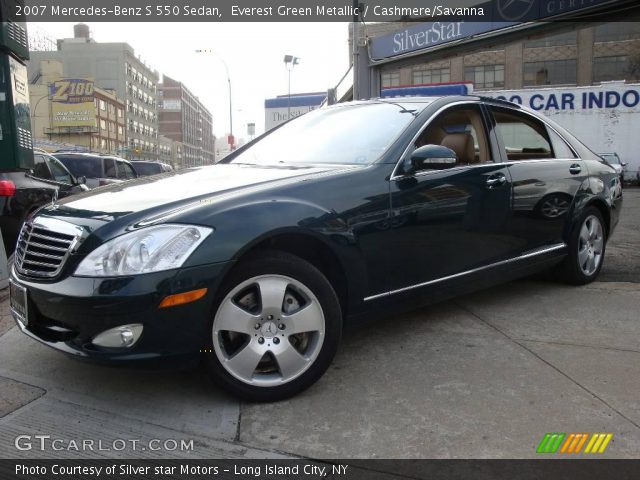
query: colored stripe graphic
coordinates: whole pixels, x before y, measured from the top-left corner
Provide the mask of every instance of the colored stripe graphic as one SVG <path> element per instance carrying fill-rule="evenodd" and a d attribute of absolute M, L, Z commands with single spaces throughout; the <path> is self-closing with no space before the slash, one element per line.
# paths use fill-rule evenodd
<path fill-rule="evenodd" d="M 585 450 L 585 453 L 593 453 L 591 454 L 600 453 L 598 454 L 604 453 L 608 445 L 612 438 L 612 433 L 594 433 L 591 438 Z"/>
<path fill-rule="evenodd" d="M 604 453 L 613 436 L 613 433 L 567 433 L 551 433 L 546 433 L 537 448 L 536 452 L 543 454 L 551 454 L 555 453 L 568 454 L 577 454 L 581 453 L 590 454 L 600 454 Z"/>
<path fill-rule="evenodd" d="M 583 446 L 589 436 L 589 433 L 573 433 L 569 434 L 561 449 L 559 453 L 577 454 L 580 453 Z"/>
<path fill-rule="evenodd" d="M 566 435 L 565 433 L 547 433 L 542 440 L 539 445 L 537 449 L 537 453 L 555 453 L 558 449 Z"/>

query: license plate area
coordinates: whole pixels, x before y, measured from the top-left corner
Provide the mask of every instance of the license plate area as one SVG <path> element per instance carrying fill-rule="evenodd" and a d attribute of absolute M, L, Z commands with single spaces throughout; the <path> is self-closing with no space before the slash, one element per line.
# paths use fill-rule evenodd
<path fill-rule="evenodd" d="M 27 288 L 10 280 L 10 309 L 15 320 L 26 327 L 29 323 L 28 318 L 28 297 Z"/>

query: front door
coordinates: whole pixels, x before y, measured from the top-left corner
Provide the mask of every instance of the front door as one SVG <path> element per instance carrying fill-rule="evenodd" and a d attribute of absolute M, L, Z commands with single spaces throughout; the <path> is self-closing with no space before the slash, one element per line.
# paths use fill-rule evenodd
<path fill-rule="evenodd" d="M 469 103 L 450 107 L 431 121 L 419 136 L 410 150 L 429 144 L 446 146 L 456 153 L 457 163 L 397 175 L 391 179 L 391 219 L 388 237 L 390 241 L 388 273 L 389 291 L 406 288 L 438 280 L 506 259 L 511 242 L 505 234 L 506 222 L 509 216 L 511 185 L 508 169 L 494 152 L 498 147 L 488 134 L 487 123 L 479 104 Z M 403 166 L 409 160 L 403 158 Z"/>

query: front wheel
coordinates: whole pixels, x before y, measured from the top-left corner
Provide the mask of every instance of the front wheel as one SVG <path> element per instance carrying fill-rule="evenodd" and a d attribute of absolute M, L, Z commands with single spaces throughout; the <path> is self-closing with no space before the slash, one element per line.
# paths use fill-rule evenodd
<path fill-rule="evenodd" d="M 559 272 L 562 278 L 569 283 L 576 285 L 582 285 L 594 281 L 600 271 L 603 263 L 606 245 L 606 233 L 601 212 L 596 207 L 587 207 L 572 231 L 569 246 L 569 254 L 559 266 Z"/>
<path fill-rule="evenodd" d="M 239 264 L 224 283 L 211 324 L 210 347 L 206 351 L 208 368 L 215 382 L 235 395 L 251 401 L 275 401 L 289 397 L 305 389 L 319 379 L 331 363 L 341 338 L 342 318 L 339 301 L 331 285 L 324 275 L 311 264 L 297 257 L 282 252 L 266 252 L 261 255 L 248 258 Z"/>

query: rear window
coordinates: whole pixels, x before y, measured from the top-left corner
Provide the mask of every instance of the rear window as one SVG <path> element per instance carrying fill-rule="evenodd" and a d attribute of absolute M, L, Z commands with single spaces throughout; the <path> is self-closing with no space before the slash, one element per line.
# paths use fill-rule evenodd
<path fill-rule="evenodd" d="M 133 163 L 134 168 L 138 175 L 142 176 L 153 175 L 161 172 L 161 165 L 157 163 Z"/>
<path fill-rule="evenodd" d="M 102 158 L 89 156 L 61 155 L 57 155 L 56 158 L 66 166 L 67 168 L 75 177 L 84 176 L 88 178 L 102 178 L 102 170 L 101 166 Z"/>

